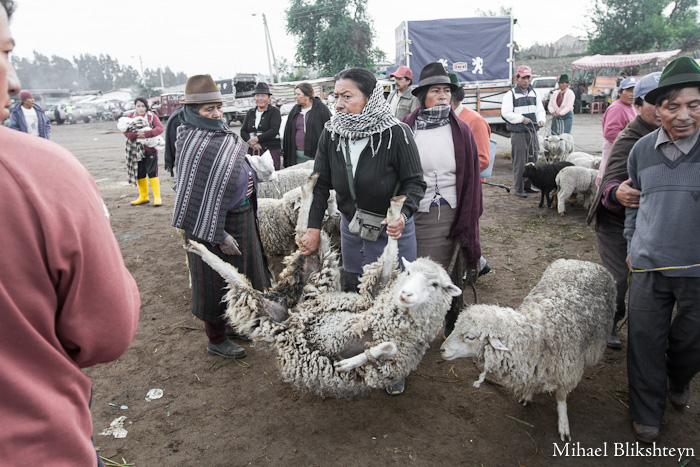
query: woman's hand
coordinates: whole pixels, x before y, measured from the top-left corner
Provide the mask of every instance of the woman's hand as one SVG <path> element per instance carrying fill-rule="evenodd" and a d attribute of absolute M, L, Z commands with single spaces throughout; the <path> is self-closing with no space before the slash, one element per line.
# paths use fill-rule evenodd
<path fill-rule="evenodd" d="M 405 222 L 403 214 L 400 215 L 398 220 L 392 223 L 386 223 L 388 222 L 386 218 L 382 221 L 382 224 L 387 226 L 387 235 L 396 241 L 400 238 L 405 227 Z"/>
<path fill-rule="evenodd" d="M 223 253 L 230 256 L 237 255 L 242 255 L 237 242 L 231 234 L 227 235 L 219 246 Z"/>
<path fill-rule="evenodd" d="M 615 193 L 615 197 L 620 204 L 626 207 L 633 208 L 639 208 L 640 191 L 636 189 L 631 186 L 632 182 L 631 179 L 627 179 L 619 185 Z"/>
<path fill-rule="evenodd" d="M 144 139 L 146 138 L 145 131 L 141 130 L 137 132 L 137 139 Z"/>
<path fill-rule="evenodd" d="M 252 146 L 252 150 L 261 152 L 262 150 L 262 146 L 259 144 L 255 144 Z"/>
<path fill-rule="evenodd" d="M 313 253 L 318 250 L 320 243 L 320 229 L 308 228 L 306 232 L 299 241 L 299 246 L 301 251 L 303 255 L 307 256 Z"/>
<path fill-rule="evenodd" d="M 252 147 L 256 145 L 258 143 L 259 139 L 260 138 L 256 137 L 258 136 L 250 138 L 247 142 L 247 144 Z"/>

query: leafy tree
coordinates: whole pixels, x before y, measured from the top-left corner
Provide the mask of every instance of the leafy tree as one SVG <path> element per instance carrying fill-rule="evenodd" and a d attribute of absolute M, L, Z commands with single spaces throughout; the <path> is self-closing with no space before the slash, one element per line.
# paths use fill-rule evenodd
<path fill-rule="evenodd" d="M 374 35 L 371 19 L 367 16 L 366 5 L 368 0 L 291 0 L 290 8 L 286 11 L 287 21 L 287 32 L 298 38 L 297 52 L 296 56 L 297 60 L 309 66 L 317 68 L 325 74 L 331 75 L 349 67 L 371 67 L 373 63 L 371 46 Z"/>
<path fill-rule="evenodd" d="M 591 18 L 595 28 L 588 33 L 590 53 L 613 54 L 621 54 L 637 52 L 646 52 L 656 49 L 665 49 L 677 47 L 686 48 L 697 45 L 700 40 L 700 27 L 697 21 L 697 12 L 694 8 L 698 5 L 698 0 L 596 0 L 596 6 Z M 668 17 L 663 13 L 673 6 Z"/>

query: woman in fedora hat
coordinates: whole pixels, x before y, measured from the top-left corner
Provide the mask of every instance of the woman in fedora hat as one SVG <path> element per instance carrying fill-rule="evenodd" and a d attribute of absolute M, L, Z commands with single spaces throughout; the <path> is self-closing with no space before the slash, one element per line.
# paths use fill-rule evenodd
<path fill-rule="evenodd" d="M 553 118 L 551 126 L 551 133 L 557 135 L 564 133 L 571 133 L 573 122 L 573 114 L 575 98 L 574 92 L 569 89 L 569 78 L 568 74 L 562 74 L 558 80 L 559 88 L 553 94 L 549 101 L 548 110 L 552 114 Z"/>
<path fill-rule="evenodd" d="M 444 266 L 457 286 L 463 288 L 463 272 L 466 268 L 479 270 L 481 253 L 479 235 L 479 218 L 483 210 L 478 151 L 473 134 L 469 126 L 456 116 L 451 107 L 451 93 L 459 87 L 451 81 L 441 62 L 432 62 L 422 69 L 418 85 L 412 92 L 419 100 L 421 107 L 402 120 L 413 128 L 427 189 L 415 215 L 417 250 L 419 257 L 430 257 Z M 445 335 L 451 333 L 462 305 L 462 296 L 454 297 L 451 309 L 446 316 Z"/>
<path fill-rule="evenodd" d="M 286 122 L 283 138 L 282 154 L 284 159 L 284 167 L 290 167 L 314 159 L 317 149 L 319 140 L 325 124 L 331 117 L 331 113 L 327 106 L 317 97 L 315 97 L 313 87 L 308 83 L 301 83 L 295 86 L 294 93 L 297 104 L 291 109 Z"/>
<path fill-rule="evenodd" d="M 258 82 L 254 90 L 254 96 L 256 107 L 249 110 L 246 115 L 240 133 L 241 137 L 247 142 L 250 154 L 261 154 L 269 149 L 274 162 L 275 170 L 279 170 L 281 166 L 281 144 L 279 136 L 279 132 L 281 124 L 281 114 L 278 108 L 270 104 L 270 98 L 272 94 L 267 83 Z"/>
<path fill-rule="evenodd" d="M 176 195 L 172 225 L 183 230 L 186 241 L 192 239 L 205 245 L 208 249 L 243 273 L 257 290 L 263 290 L 272 285 L 256 222 L 257 201 L 255 196 L 256 176 L 245 157 L 248 150 L 246 142 L 227 127 L 223 120 L 221 93 L 210 75 L 196 75 L 189 78 L 186 85 L 182 120 L 176 144 L 176 162 L 177 166 Z M 245 350 L 227 338 L 227 331 L 223 315 L 226 306 L 222 303 L 226 282 L 195 253 L 187 253 L 191 281 L 192 313 L 205 322 L 205 328 L 209 341 L 207 348 L 209 353 L 227 358 L 239 358 L 245 356 Z"/>

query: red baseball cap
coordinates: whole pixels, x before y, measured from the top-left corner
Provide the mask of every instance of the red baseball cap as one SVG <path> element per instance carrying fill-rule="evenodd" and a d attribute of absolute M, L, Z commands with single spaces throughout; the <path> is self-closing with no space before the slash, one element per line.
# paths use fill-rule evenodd
<path fill-rule="evenodd" d="M 413 78 L 413 74 L 409 67 L 405 66 L 399 66 L 395 72 L 391 74 L 390 73 L 390 77 L 399 78 L 408 78 L 412 80 Z"/>
<path fill-rule="evenodd" d="M 517 70 L 517 75 L 522 76 L 520 77 L 532 76 L 532 72 L 530 67 L 526 65 L 521 65 Z"/>

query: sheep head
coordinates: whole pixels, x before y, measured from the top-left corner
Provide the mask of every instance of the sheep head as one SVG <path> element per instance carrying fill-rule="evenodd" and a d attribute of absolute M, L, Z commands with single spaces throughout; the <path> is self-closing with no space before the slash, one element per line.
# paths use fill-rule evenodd
<path fill-rule="evenodd" d="M 493 305 L 474 305 L 462 310 L 453 331 L 441 347 L 442 356 L 446 360 L 461 358 L 479 357 L 483 354 L 483 350 L 488 344 L 496 350 L 509 351 L 509 347 L 504 344 L 505 337 L 502 324 L 510 320 L 514 310 Z"/>
<path fill-rule="evenodd" d="M 404 269 L 400 276 L 402 280 L 397 285 L 394 297 L 395 305 L 407 311 L 415 321 L 422 321 L 424 312 L 432 312 L 431 307 L 423 307 L 429 301 L 435 299 L 435 295 L 441 295 L 448 305 L 452 297 L 459 296 L 463 291 L 454 285 L 442 266 L 426 258 L 420 258 L 412 263 L 402 258 Z"/>

